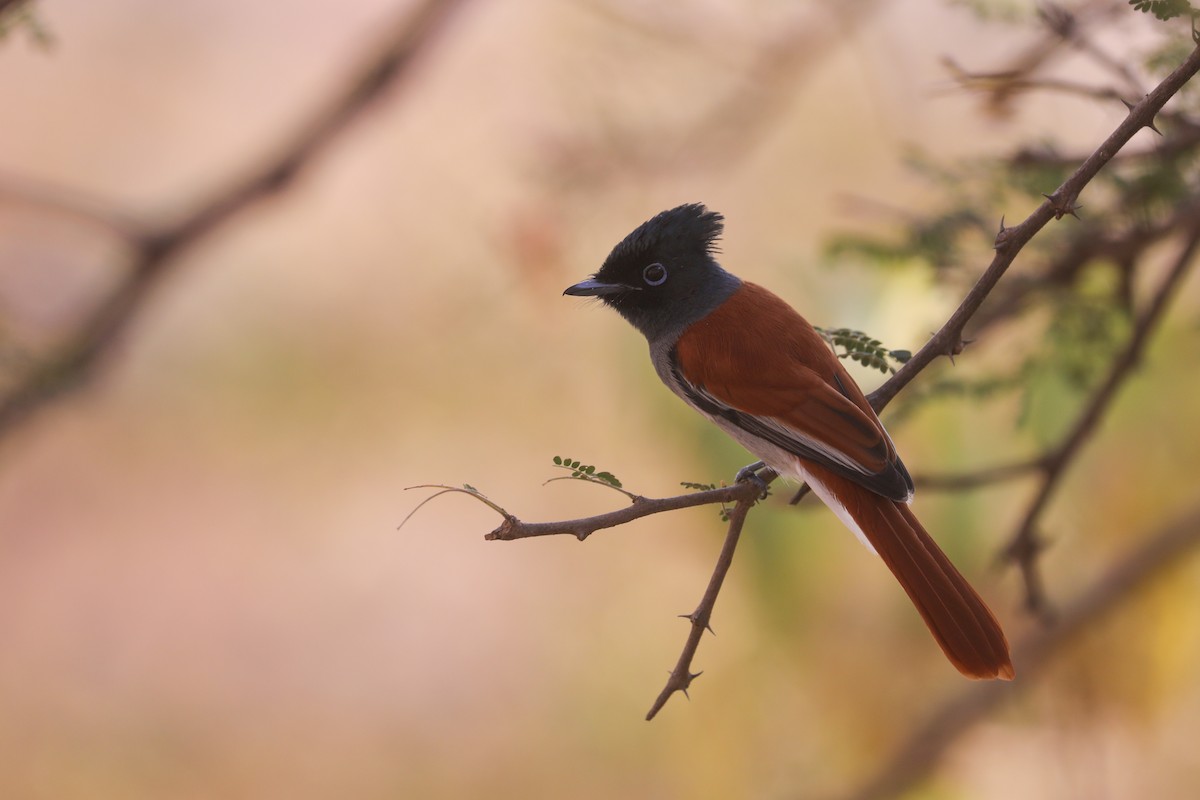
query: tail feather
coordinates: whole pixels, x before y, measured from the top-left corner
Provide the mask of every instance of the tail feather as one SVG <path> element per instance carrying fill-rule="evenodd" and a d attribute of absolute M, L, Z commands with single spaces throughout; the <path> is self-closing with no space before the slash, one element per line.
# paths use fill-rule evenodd
<path fill-rule="evenodd" d="M 926 531 L 906 504 L 888 500 L 838 476 L 827 474 L 820 476 L 826 484 L 822 496 L 831 490 L 906 592 L 947 657 L 962 674 L 975 679 L 1012 679 L 1015 675 L 1006 638 L 998 622 L 988 607 Z"/>
<path fill-rule="evenodd" d="M 979 679 L 1013 679 L 1014 673 L 1006 637 L 990 609 L 932 539 L 906 505 L 891 502 L 879 504 L 879 517 L 888 528 L 888 534 L 873 537 L 869 527 L 864 529 L 877 551 L 911 599 L 948 659 L 966 676 Z"/>

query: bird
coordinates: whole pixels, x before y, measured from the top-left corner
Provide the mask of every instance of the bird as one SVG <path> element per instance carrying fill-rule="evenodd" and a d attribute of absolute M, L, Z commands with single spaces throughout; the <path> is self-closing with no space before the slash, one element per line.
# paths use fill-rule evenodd
<path fill-rule="evenodd" d="M 646 338 L 653 367 L 664 384 L 685 403 L 718 426 L 760 460 L 738 473 L 739 480 L 758 479 L 756 470 L 766 466 L 782 476 L 802 482 L 888 567 L 912 602 L 950 663 L 968 678 L 1011 680 L 1015 674 L 1005 634 L 992 611 L 931 537 L 910 508 L 915 486 L 891 439 L 860 388 L 818 332 L 785 301 L 767 289 L 727 272 L 716 259 L 725 218 L 698 202 L 665 210 L 639 226 L 618 243 L 592 276 L 565 289 L 564 295 L 596 298 L 617 312 Z"/>

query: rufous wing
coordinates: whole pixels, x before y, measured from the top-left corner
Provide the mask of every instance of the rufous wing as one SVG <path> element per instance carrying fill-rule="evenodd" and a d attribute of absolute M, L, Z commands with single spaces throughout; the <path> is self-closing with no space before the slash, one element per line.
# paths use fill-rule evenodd
<path fill-rule="evenodd" d="M 711 416 L 719 416 L 794 455 L 820 463 L 876 492 L 898 500 L 906 500 L 912 493 L 912 483 L 891 441 L 865 397 L 815 330 L 780 298 L 754 284 L 745 283 L 723 305 L 692 326 L 679 339 L 672 352 L 673 368 L 687 398 Z"/>

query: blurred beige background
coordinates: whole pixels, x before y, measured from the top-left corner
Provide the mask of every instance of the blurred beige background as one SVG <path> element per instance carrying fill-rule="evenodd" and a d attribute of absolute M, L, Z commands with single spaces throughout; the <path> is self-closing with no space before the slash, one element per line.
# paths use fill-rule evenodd
<path fill-rule="evenodd" d="M 677 493 L 679 480 L 720 482 L 749 460 L 656 384 L 640 338 L 612 313 L 559 293 L 597 267 L 613 244 L 649 215 L 680 202 L 703 201 L 728 217 L 722 260 L 732 271 L 775 288 L 817 325 L 862 327 L 894 346 L 916 349 L 958 301 L 958 287 L 934 286 L 926 273 L 822 261 L 822 237 L 894 222 L 851 197 L 919 211 L 937 196 L 902 165 L 915 143 L 940 156 L 1002 151 L 1032 136 L 1090 147 L 1119 122 L 1123 110 L 1036 96 L 1011 120 L 990 119 L 950 84 L 939 58 L 986 70 L 1020 47 L 1032 22 L 984 24 L 955 3 L 657 3 L 468 2 L 426 56 L 282 195 L 255 207 L 188 252 L 137 319 L 98 379 L 0 443 L 0 798 L 803 797 L 853 786 L 939 701 L 965 689 L 888 576 L 822 509 L 786 509 L 781 494 L 754 515 L 696 665 L 705 675 L 651 723 L 642 721 L 681 645 L 724 533 L 712 508 L 653 518 L 587 540 L 483 541 L 498 518 L 461 495 L 441 498 L 395 529 L 423 495 L 407 485 L 469 482 L 525 520 L 549 520 L 616 508 L 621 498 L 591 486 L 552 482 L 555 453 L 594 462 L 648 496 Z M 75 1 L 40 4 L 53 44 L 41 49 L 18 30 L 0 43 L 0 177 L 34 180 L 137 220 L 172 221 L 271 154 L 350 73 L 404 7 L 398 2 Z M 1053 671 L 956 744 L 925 798 L 1182 797 L 1198 783 L 1195 565 L 1096 632 Z M 1057 546 L 1046 561 L 1053 597 L 1064 599 L 1195 495 L 1197 428 L 1177 398 L 1194 397 L 1195 377 L 1171 375 L 1171 360 L 1198 356 L 1195 338 L 1171 337 L 1196 309 L 1191 289 L 1140 380 L 1134 382 L 1049 516 Z M 120 243 L 100 228 L 7 198 L 0 201 L 0 333 L 20 346 L 45 344 L 120 274 Z M 1015 575 L 990 568 L 1027 486 L 1020 483 L 968 496 L 919 496 L 917 510 L 1016 636 L 1026 629 Z M 922 473 L 992 463 L 1028 444 L 1014 429 L 1012 409 L 946 404 L 894 431 L 905 460 Z M 1142 20 L 1113 28 L 1116 50 L 1146 33 Z"/>

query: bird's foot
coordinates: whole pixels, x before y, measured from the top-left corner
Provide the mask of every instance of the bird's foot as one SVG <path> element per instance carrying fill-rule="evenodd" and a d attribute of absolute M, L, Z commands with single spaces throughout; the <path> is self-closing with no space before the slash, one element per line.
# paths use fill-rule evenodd
<path fill-rule="evenodd" d="M 776 476 L 776 472 L 760 460 L 740 469 L 736 474 L 734 482 L 739 483 L 751 482 L 759 486 L 761 498 L 765 499 L 769 493 L 769 484 Z"/>

